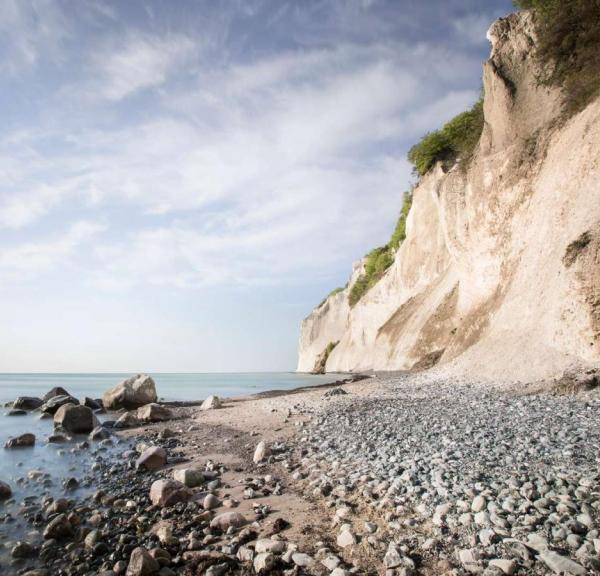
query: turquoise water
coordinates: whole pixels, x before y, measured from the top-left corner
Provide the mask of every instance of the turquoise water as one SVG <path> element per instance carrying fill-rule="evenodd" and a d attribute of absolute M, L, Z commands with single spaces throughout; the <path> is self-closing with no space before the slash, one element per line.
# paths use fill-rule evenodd
<path fill-rule="evenodd" d="M 16 489 L 17 498 L 27 496 L 26 491 L 17 487 L 17 479 L 27 474 L 29 470 L 40 469 L 51 474 L 57 489 L 61 484 L 62 480 L 81 471 L 81 467 L 87 465 L 86 455 L 70 453 L 72 445 L 46 444 L 46 438 L 53 430 L 52 420 L 39 420 L 36 412 L 23 416 L 5 416 L 8 411 L 3 405 L 19 396 L 34 396 L 41 397 L 53 387 L 60 386 L 82 401 L 85 396 L 99 398 L 105 390 L 117 384 L 131 374 L 0 374 L 0 479 L 7 482 Z M 156 384 L 159 397 L 170 401 L 179 400 L 183 401 L 200 400 L 211 394 L 227 397 L 251 394 L 271 390 L 287 390 L 302 386 L 324 384 L 337 378 L 330 375 L 319 376 L 290 373 L 247 373 L 243 374 L 152 374 Z M 16 450 L 1 449 L 8 438 L 27 432 L 36 434 L 36 447 Z M 81 441 L 84 437 L 76 439 Z"/>
<path fill-rule="evenodd" d="M 287 390 L 302 386 L 322 384 L 337 379 L 331 375 L 313 375 L 290 373 L 159 373 L 151 375 L 155 381 L 159 397 L 168 400 L 200 400 L 211 394 L 227 397 L 249 394 L 277 389 Z M 103 392 L 132 374 L 121 373 L 43 374 L 0 374 L 0 403 L 4 404 L 18 396 L 43 396 L 47 391 L 56 386 L 61 386 L 78 398 L 88 397 L 101 397 Z"/>

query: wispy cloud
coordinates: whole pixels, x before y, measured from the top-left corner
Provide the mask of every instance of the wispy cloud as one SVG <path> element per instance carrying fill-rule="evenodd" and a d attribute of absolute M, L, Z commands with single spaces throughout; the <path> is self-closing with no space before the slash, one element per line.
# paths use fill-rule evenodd
<path fill-rule="evenodd" d="M 52 0 L 3 0 L 0 4 L 0 70 L 11 75 L 16 74 L 37 64 L 39 60 L 45 58 L 59 59 L 62 55 L 63 45 L 69 34 L 68 22 L 58 3 Z"/>
<path fill-rule="evenodd" d="M 479 64 L 469 51 L 454 51 L 434 41 L 413 43 L 376 38 L 369 42 L 340 42 L 333 45 L 310 45 L 232 59 L 209 59 L 204 52 L 205 38 L 167 29 L 122 29 L 114 25 L 80 56 L 89 65 L 79 78 L 67 82 L 71 96 L 63 98 L 64 109 L 54 99 L 53 121 L 0 138 L 0 171 L 6 186 L 0 193 L 0 228 L 19 230 L 46 219 L 108 217 L 115 213 L 126 215 L 126 233 L 114 227 L 89 249 L 91 278 L 107 286 L 149 281 L 184 286 L 232 282 L 276 282 L 356 256 L 372 242 L 381 241 L 392 224 L 411 171 L 404 158 L 407 144 L 472 103 L 478 92 L 460 88 Z M 368 13 L 369 23 L 378 4 L 355 2 L 351 10 Z M 142 111 L 134 107 L 131 97 L 146 91 Z M 116 23 L 113 10 L 100 14 Z M 0 267 L 15 267 L 6 256 Z M 455 19 L 457 31 L 469 24 Z M 244 16 L 254 18 L 260 6 Z"/>
<path fill-rule="evenodd" d="M 5 245 L 0 248 L 0 276 L 4 283 L 10 280 L 21 280 L 25 277 L 38 275 L 56 271 L 58 267 L 69 268 L 70 260 L 79 247 L 104 230 L 105 226 L 97 222 L 89 221 L 80 221 L 72 224 L 62 235 L 37 242 L 29 242 L 13 245 Z"/>
<path fill-rule="evenodd" d="M 110 42 L 104 51 L 94 56 L 94 64 L 99 76 L 98 86 L 102 95 L 109 100 L 120 100 L 141 90 L 161 86 L 167 80 L 169 73 L 183 65 L 188 58 L 193 54 L 196 47 L 195 43 L 185 36 L 173 35 L 166 37 L 155 37 L 148 35 L 133 34 L 114 45 Z"/>

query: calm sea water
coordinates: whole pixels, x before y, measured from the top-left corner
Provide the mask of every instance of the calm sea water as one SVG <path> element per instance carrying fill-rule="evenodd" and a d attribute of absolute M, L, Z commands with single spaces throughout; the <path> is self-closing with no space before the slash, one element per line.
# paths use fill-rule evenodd
<path fill-rule="evenodd" d="M 70 445 L 46 444 L 45 439 L 53 430 L 52 420 L 39 420 L 36 412 L 23 416 L 6 416 L 8 409 L 0 408 L 0 479 L 7 482 L 16 489 L 17 498 L 27 496 L 26 492 L 18 488 L 17 480 L 33 469 L 40 469 L 51 474 L 57 489 L 65 478 L 75 475 L 87 462 L 85 456 L 70 453 Z M 322 384 L 336 379 L 330 375 L 308 375 L 291 373 L 171 374 L 151 374 L 155 381 L 159 397 L 166 400 L 201 400 L 211 394 L 227 397 L 251 394 L 275 389 L 287 390 L 302 386 Z M 130 374 L 0 374 L 0 407 L 19 396 L 34 396 L 41 397 L 53 387 L 60 386 L 82 401 L 85 396 L 100 398 L 105 390 L 119 383 Z M 9 437 L 15 436 L 29 431 L 37 436 L 35 448 L 15 450 L 5 450 L 1 448 Z"/>

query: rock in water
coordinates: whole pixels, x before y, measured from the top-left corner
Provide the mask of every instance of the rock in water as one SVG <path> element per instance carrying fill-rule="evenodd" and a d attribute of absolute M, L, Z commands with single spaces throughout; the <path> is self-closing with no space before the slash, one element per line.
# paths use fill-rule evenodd
<path fill-rule="evenodd" d="M 151 471 L 158 470 L 167 464 L 167 455 L 165 450 L 160 447 L 153 447 L 145 450 L 136 461 L 136 468 Z"/>
<path fill-rule="evenodd" d="M 94 399 L 87 397 L 85 397 L 84 401 L 84 405 L 90 408 L 95 411 L 98 410 L 102 410 L 103 408 L 102 400 L 98 399 Z"/>
<path fill-rule="evenodd" d="M 254 453 L 253 459 L 254 463 L 258 464 L 259 463 L 270 455 L 271 451 L 264 441 L 261 441 L 257 446 Z"/>
<path fill-rule="evenodd" d="M 145 548 L 139 547 L 132 551 L 126 573 L 126 576 L 149 576 L 158 573 L 160 569 L 160 565 L 150 554 Z"/>
<path fill-rule="evenodd" d="M 5 500 L 11 497 L 12 493 L 10 486 L 6 483 L 2 481 L 0 481 L 0 500 Z"/>
<path fill-rule="evenodd" d="M 153 380 L 150 376 L 143 374 L 138 374 L 125 380 L 113 388 L 105 392 L 103 396 L 103 401 L 104 407 L 108 410 L 114 410 L 122 408 L 129 409 L 135 409 L 140 407 L 157 401 L 157 396 L 155 384 Z"/>
<path fill-rule="evenodd" d="M 55 427 L 60 427 L 64 430 L 71 433 L 90 433 L 99 424 L 93 412 L 89 407 L 79 405 L 67 404 L 60 407 L 56 412 L 54 416 L 54 423 Z"/>
<path fill-rule="evenodd" d="M 152 403 L 142 407 L 137 410 L 137 418 L 142 421 L 147 422 L 158 422 L 171 420 L 173 416 L 172 412 L 167 408 L 156 403 Z"/>
<path fill-rule="evenodd" d="M 111 435 L 110 431 L 102 426 L 97 426 L 91 431 L 89 438 L 95 441 L 99 441 L 108 439 Z"/>
<path fill-rule="evenodd" d="M 220 398 L 214 395 L 212 395 L 205 399 L 201 406 L 201 410 L 208 410 L 221 408 L 222 404 Z"/>
<path fill-rule="evenodd" d="M 28 410 L 34 410 L 38 408 L 44 404 L 43 400 L 39 398 L 35 397 L 29 397 L 23 396 L 18 398 L 13 402 L 12 407 L 13 409 Z"/>
<path fill-rule="evenodd" d="M 152 485 L 150 491 L 150 499 L 155 506 L 168 507 L 180 502 L 186 502 L 190 500 L 193 494 L 190 489 L 181 483 L 174 480 L 157 480 Z"/>
<path fill-rule="evenodd" d="M 61 406 L 69 404 L 79 405 L 79 400 L 71 396 L 67 395 L 63 395 L 59 396 L 55 396 L 46 401 L 40 408 L 41 411 L 45 413 L 52 414 L 56 413 Z"/>
<path fill-rule="evenodd" d="M 61 387 L 53 387 L 49 392 L 44 395 L 43 400 L 44 403 L 55 397 L 62 396 L 71 396 L 68 391 Z"/>
<path fill-rule="evenodd" d="M 25 433 L 17 437 L 9 439 L 6 443 L 4 447 L 8 449 L 19 448 L 30 447 L 34 446 L 36 438 L 34 434 L 29 433 Z"/>

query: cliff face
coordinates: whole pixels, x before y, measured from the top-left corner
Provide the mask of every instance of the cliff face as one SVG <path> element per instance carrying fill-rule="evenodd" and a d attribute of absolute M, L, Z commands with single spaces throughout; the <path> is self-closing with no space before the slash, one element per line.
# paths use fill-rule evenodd
<path fill-rule="evenodd" d="M 574 363 L 585 364 L 600 361 L 600 100 L 566 122 L 559 122 L 561 94 L 536 82 L 535 36 L 531 15 L 522 12 L 496 22 L 487 35 L 492 44 L 492 55 L 484 67 L 484 130 L 473 160 L 465 171 L 459 164 L 446 172 L 439 163 L 422 178 L 413 193 L 413 204 L 407 222 L 407 236 L 385 276 L 352 308 L 348 301 L 349 290 L 360 273 L 361 263 L 356 265 L 347 289 L 331 296 L 302 322 L 298 370 L 309 371 L 330 342 L 339 342 L 327 358 L 326 371 L 397 370 L 447 364 L 458 372 L 478 377 L 531 380 L 555 376 Z"/>

